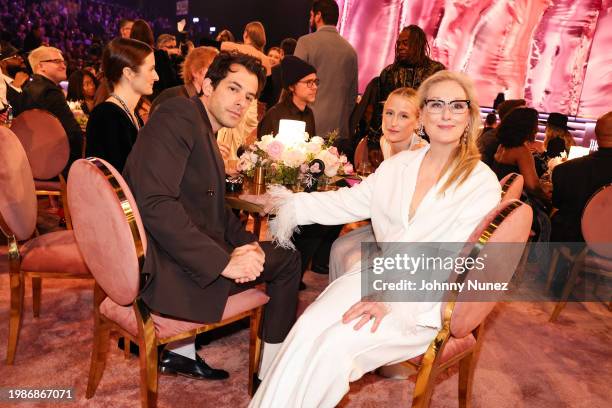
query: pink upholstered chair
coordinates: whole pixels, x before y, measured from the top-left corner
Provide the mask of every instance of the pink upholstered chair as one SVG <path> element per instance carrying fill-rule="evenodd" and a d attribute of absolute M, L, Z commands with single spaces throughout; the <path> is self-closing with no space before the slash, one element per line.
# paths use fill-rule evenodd
<path fill-rule="evenodd" d="M 47 196 L 61 196 L 67 227 L 71 230 L 71 223 L 66 196 L 66 181 L 61 173 L 68 163 L 70 150 L 68 139 L 65 131 L 59 120 L 49 112 L 39 109 L 26 110 L 16 117 L 12 123 L 11 129 L 18 137 L 24 148 L 30 164 L 35 181 L 36 194 Z M 59 177 L 59 181 L 51 181 L 54 177 Z"/>
<path fill-rule="evenodd" d="M 608 184 L 596 192 L 589 200 L 582 214 L 581 225 L 582 232 L 586 245 L 582 251 L 576 255 L 572 255 L 568 248 L 554 249 L 547 279 L 546 290 L 550 288 L 559 257 L 562 256 L 570 261 L 572 265 L 569 276 L 564 286 L 561 299 L 556 305 L 549 319 L 550 323 L 555 321 L 565 306 L 569 297 L 573 290 L 580 272 L 592 273 L 608 279 L 612 278 L 612 230 L 609 223 L 612 218 L 612 184 Z M 608 305 L 612 310 L 612 302 Z"/>
<path fill-rule="evenodd" d="M 10 313 L 7 358 L 7 364 L 13 364 L 21 326 L 23 309 L 25 282 L 27 277 L 32 277 L 33 313 L 38 318 L 40 311 L 42 278 L 91 278 L 74 240 L 74 235 L 71 230 L 54 232 L 31 238 L 35 232 L 37 213 L 37 203 L 32 173 L 23 146 L 12 131 L 0 126 L 0 227 L 8 242 L 8 250 L 10 282 Z"/>
<path fill-rule="evenodd" d="M 259 363 L 260 343 L 258 336 L 263 307 L 270 300 L 265 293 L 258 289 L 251 289 L 229 297 L 221 322 L 199 323 L 172 319 L 157 314 L 149 308 L 138 295 L 141 284 L 141 273 L 147 246 L 145 231 L 134 199 L 127 185 L 119 173 L 109 164 L 101 159 L 90 158 L 77 160 L 71 167 L 68 180 L 69 203 L 72 209 L 75 236 L 84 258 L 96 280 L 94 295 L 94 342 L 86 398 L 92 398 L 102 377 L 107 356 L 110 330 L 114 330 L 139 345 L 140 355 L 140 378 L 141 400 L 143 407 L 154 407 L 157 400 L 158 368 L 157 346 L 192 336 L 249 317 L 250 321 L 249 392 L 253 392 L 252 380 Z"/>
<path fill-rule="evenodd" d="M 502 202 L 508 200 L 516 199 L 520 199 L 523 190 L 524 180 L 522 175 L 515 173 L 510 173 L 500 180 L 500 183 L 502 187 Z"/>
<path fill-rule="evenodd" d="M 462 294 L 453 293 L 442 306 L 442 327 L 424 354 L 402 363 L 404 370 L 400 375 L 404 378 L 416 372 L 416 381 L 412 407 L 428 408 L 437 376 L 451 366 L 459 363 L 459 407 L 470 407 L 474 371 L 482 341 L 485 319 L 495 306 L 496 302 L 482 302 L 464 301 Z M 532 207 L 517 200 L 509 200 L 503 202 L 488 214 L 474 231 L 468 241 L 474 245 L 469 255 L 475 257 L 487 253 L 489 243 L 509 243 L 524 244 L 528 239 L 532 218 Z M 497 265 L 505 265 L 508 271 L 513 272 L 522 254 L 522 245 L 503 246 L 503 251 L 494 251 L 498 256 L 487 256 L 485 263 L 486 267 L 495 269 Z M 383 367 L 380 371 L 383 376 L 392 377 Z M 459 276 L 469 279 L 473 271 Z M 399 374 L 395 364 L 393 370 L 393 374 Z"/>

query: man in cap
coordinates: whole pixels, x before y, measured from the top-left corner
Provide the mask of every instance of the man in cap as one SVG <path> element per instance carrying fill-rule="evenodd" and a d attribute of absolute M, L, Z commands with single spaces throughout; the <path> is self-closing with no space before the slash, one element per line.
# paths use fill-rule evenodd
<path fill-rule="evenodd" d="M 597 120 L 595 131 L 599 150 L 587 156 L 570 160 L 555 167 L 552 174 L 553 190 L 552 205 L 559 210 L 551 217 L 551 242 L 584 242 L 581 230 L 581 219 L 582 213 L 589 199 L 597 190 L 606 185 L 612 183 L 612 112 L 608 112 Z"/>
<path fill-rule="evenodd" d="M 35 109 L 35 108 L 47 110 L 58 118 L 67 134 L 70 145 L 70 157 L 66 169 L 68 169 L 72 162 L 81 157 L 83 138 L 82 131 L 68 105 L 62 89 L 58 84 L 66 79 L 66 63 L 60 50 L 53 47 L 41 46 L 31 52 L 27 58 L 34 73 L 32 81 L 23 86 L 23 99 L 22 110 Z"/>
<path fill-rule="evenodd" d="M 23 60 L 17 49 L 9 43 L 2 41 L 0 44 L 0 112 L 5 113 L 10 103 L 14 111 L 19 111 L 21 107 L 21 87 L 25 81 L 29 78 L 28 74 L 25 72 L 26 68 Z"/>
<path fill-rule="evenodd" d="M 281 62 L 281 78 L 283 89 L 279 103 L 269 109 L 259 124 L 258 129 L 258 139 L 267 134 L 277 134 L 279 127 L 279 120 L 286 119 L 304 121 L 306 124 L 306 131 L 311 136 L 316 135 L 315 119 L 312 109 L 307 105 L 315 102 L 319 81 L 317 77 L 316 70 L 313 66 L 295 56 L 286 56 Z"/>

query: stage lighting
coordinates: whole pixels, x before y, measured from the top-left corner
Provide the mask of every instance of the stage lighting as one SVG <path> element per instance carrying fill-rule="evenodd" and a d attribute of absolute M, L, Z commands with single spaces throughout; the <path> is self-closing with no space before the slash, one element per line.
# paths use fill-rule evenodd
<path fill-rule="evenodd" d="M 200 21 L 199 17 L 193 17 L 192 22 L 194 23 L 198 23 Z"/>

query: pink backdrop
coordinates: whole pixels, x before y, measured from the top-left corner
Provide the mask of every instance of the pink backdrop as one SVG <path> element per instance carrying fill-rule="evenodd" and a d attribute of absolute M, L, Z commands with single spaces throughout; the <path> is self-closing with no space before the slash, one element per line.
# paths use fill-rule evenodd
<path fill-rule="evenodd" d="M 451 69 L 468 73 L 475 80 L 481 105 L 490 107 L 497 93 L 504 90 L 507 98 L 526 98 L 535 109 L 546 112 L 559 111 L 567 114 L 595 118 L 612 109 L 612 0 L 337 0 L 340 7 L 339 31 L 358 51 L 360 90 L 387 65 L 393 61 L 395 40 L 401 27 L 415 23 L 425 30 L 430 41 L 432 57 Z"/>

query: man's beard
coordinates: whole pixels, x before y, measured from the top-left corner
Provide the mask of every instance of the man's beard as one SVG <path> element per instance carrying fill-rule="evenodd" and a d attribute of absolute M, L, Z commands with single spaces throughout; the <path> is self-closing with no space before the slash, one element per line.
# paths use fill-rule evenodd
<path fill-rule="evenodd" d="M 25 68 L 18 65 L 8 65 L 7 67 L 6 65 L 6 70 L 9 77 L 14 78 L 18 72 L 27 72 Z"/>

